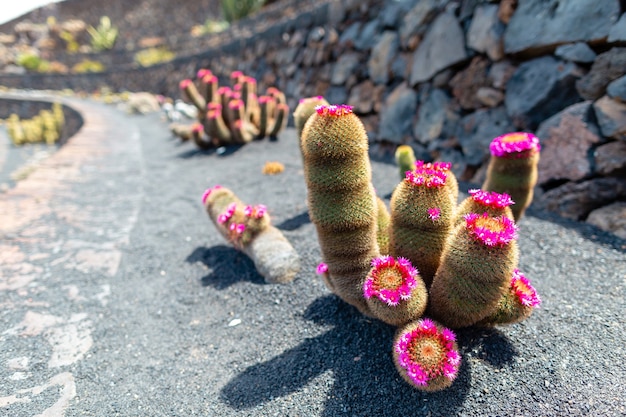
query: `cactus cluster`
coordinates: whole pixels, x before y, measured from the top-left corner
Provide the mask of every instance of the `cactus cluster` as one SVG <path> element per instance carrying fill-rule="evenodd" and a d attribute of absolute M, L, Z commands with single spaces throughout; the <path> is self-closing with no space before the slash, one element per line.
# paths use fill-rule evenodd
<path fill-rule="evenodd" d="M 223 237 L 227 240 L 237 249 L 248 255 L 253 261 L 258 272 L 270 283 L 287 283 L 293 280 L 300 268 L 300 258 L 291 245 L 281 232 L 271 224 L 267 208 L 263 205 L 245 205 L 230 189 L 217 185 L 206 190 L 202 197 L 202 203 L 210 218 Z"/>
<path fill-rule="evenodd" d="M 246 75 L 240 71 L 233 72 L 230 76 L 232 87 L 219 85 L 218 77 L 207 69 L 202 69 L 197 72 L 196 82 L 190 79 L 184 79 L 178 84 L 185 98 L 193 104 L 198 110 L 198 122 L 190 126 L 177 126 L 172 132 L 184 140 L 192 139 L 199 148 L 203 149 L 234 144 L 244 144 L 258 138 L 275 137 L 285 128 L 288 120 L 289 110 L 284 93 L 274 87 L 267 88 L 264 95 L 258 95 L 257 82 L 254 78 Z"/>
<path fill-rule="evenodd" d="M 11 114 L 6 121 L 7 130 L 11 141 L 14 145 L 19 146 L 29 143 L 44 143 L 52 145 L 58 142 L 61 137 L 65 123 L 65 119 L 61 103 L 55 102 L 52 106 L 51 110 L 41 110 L 37 115 L 30 119 L 20 119 L 17 114 Z"/>
<path fill-rule="evenodd" d="M 329 289 L 345 301 L 355 306 L 364 314 L 398 327 L 393 353 L 397 369 L 405 380 L 418 389 L 434 391 L 448 387 L 456 376 L 461 358 L 451 329 L 473 326 L 490 326 L 517 322 L 529 316 L 539 300 L 534 288 L 518 269 L 517 226 L 515 222 L 524 210 L 512 211 L 513 198 L 502 189 L 521 199 L 525 209 L 532 197 L 539 146 L 537 138 L 531 135 L 516 133 L 496 138 L 492 144 L 493 159 L 483 190 L 470 190 L 467 198 L 458 205 L 458 184 L 449 163 L 416 161 L 406 172 L 392 194 L 389 212 L 372 187 L 367 135 L 361 122 L 347 105 L 319 105 L 304 124 L 300 137 L 310 217 L 316 228 L 323 260 L 318 269 Z M 414 158 L 408 150 L 400 149 L 395 157 L 404 164 Z"/>

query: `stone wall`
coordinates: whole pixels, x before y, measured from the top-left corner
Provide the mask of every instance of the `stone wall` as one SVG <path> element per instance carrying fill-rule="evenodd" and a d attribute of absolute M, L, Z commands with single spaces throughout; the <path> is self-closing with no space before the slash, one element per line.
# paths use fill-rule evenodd
<path fill-rule="evenodd" d="M 586 220 L 626 237 L 626 17 L 620 0 L 529 0 L 521 1 L 453 0 L 355 1 L 328 0 L 315 2 L 276 2 L 276 9 L 287 13 L 236 25 L 220 38 L 213 37 L 186 49 L 191 53 L 166 64 L 141 71 L 121 64 L 115 71 L 97 75 L 0 77 L 0 84 L 31 88 L 67 87 L 90 91 L 104 84 L 115 89 L 141 90 L 179 97 L 177 86 L 179 79 L 193 77 L 198 68 L 208 68 L 225 80 L 232 70 L 242 70 L 258 79 L 262 88 L 273 84 L 286 92 L 292 108 L 299 98 L 323 94 L 330 102 L 352 104 L 366 125 L 374 153 L 387 154 L 399 144 L 411 144 L 419 158 L 451 161 L 459 178 L 479 184 L 483 177 L 490 139 L 511 130 L 535 131 L 543 143 L 540 176 L 534 206 L 577 220 Z"/>

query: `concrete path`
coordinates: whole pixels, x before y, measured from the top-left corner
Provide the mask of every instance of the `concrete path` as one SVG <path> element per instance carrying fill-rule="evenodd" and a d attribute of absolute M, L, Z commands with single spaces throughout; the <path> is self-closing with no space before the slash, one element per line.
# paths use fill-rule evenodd
<path fill-rule="evenodd" d="M 430 395 L 413 390 L 398 377 L 391 360 L 393 328 L 365 317 L 330 294 L 314 272 L 320 258 L 315 231 L 306 214 L 304 177 L 294 130 L 287 130 L 278 141 L 258 141 L 222 154 L 197 151 L 192 144 L 180 144 L 170 136 L 159 115 L 129 116 L 101 103 L 67 100 L 86 117 L 82 130 L 28 178 L 0 196 L 0 415 L 5 416 L 426 416 L 614 416 L 626 414 L 625 316 L 626 242 L 586 225 L 557 219 L 531 211 L 520 223 L 521 268 L 541 294 L 544 305 L 522 324 L 490 330 L 468 329 L 458 333 L 464 361 L 457 381 L 446 391 Z M 229 187 L 245 202 L 266 204 L 274 221 L 302 256 L 303 270 L 290 285 L 266 285 L 248 258 L 227 245 L 209 221 L 199 201 L 203 191 L 216 183 Z M 390 194 L 399 179 L 395 166 L 374 161 L 374 184 L 380 195 Z M 260 173 L 266 161 L 280 161 L 287 167 L 281 175 L 267 176 Z"/>

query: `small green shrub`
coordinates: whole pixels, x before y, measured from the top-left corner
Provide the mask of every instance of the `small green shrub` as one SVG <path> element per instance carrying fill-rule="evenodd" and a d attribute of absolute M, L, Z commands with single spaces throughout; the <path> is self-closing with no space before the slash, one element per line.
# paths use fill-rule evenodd
<path fill-rule="evenodd" d="M 100 23 L 98 27 L 89 26 L 87 30 L 91 38 L 91 46 L 96 51 L 100 51 L 111 50 L 115 44 L 118 34 L 118 29 L 111 24 L 111 19 L 107 16 L 102 16 L 100 19 Z"/>
<path fill-rule="evenodd" d="M 143 67 L 147 67 L 161 63 L 167 62 L 173 60 L 175 57 L 175 53 L 170 51 L 167 47 L 156 47 L 143 50 L 136 53 L 134 58 L 136 63 Z"/>
<path fill-rule="evenodd" d="M 221 2 L 223 15 L 226 21 L 230 23 L 243 18 L 257 11 L 265 4 L 265 0 L 222 0 Z"/>
<path fill-rule="evenodd" d="M 32 71 L 38 71 L 47 65 L 47 61 L 42 58 L 36 54 L 32 53 L 24 53 L 19 55 L 18 55 L 16 60 L 16 64 L 23 67 L 27 70 Z"/>
<path fill-rule="evenodd" d="M 106 68 L 101 62 L 93 60 L 85 59 L 80 62 L 76 64 L 72 67 L 72 72 L 77 73 L 94 73 L 103 72 Z"/>

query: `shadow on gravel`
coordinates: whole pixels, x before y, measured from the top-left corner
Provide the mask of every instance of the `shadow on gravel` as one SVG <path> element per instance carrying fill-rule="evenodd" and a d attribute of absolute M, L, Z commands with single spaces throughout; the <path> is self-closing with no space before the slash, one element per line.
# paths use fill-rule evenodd
<path fill-rule="evenodd" d="M 213 148 L 204 150 L 202 149 L 196 148 L 185 151 L 178 154 L 177 157 L 183 159 L 187 159 L 209 155 L 216 155 L 220 157 L 226 157 L 231 155 L 237 152 L 243 145 L 233 145 L 225 147 Z"/>
<path fill-rule="evenodd" d="M 463 361 L 457 380 L 452 387 L 442 392 L 428 394 L 414 389 L 401 379 L 393 365 L 391 351 L 395 329 L 376 320 L 367 319 L 355 309 L 331 294 L 318 299 L 312 303 L 304 314 L 304 318 L 325 326 L 336 326 L 320 336 L 303 340 L 301 344 L 266 362 L 251 366 L 228 383 L 221 392 L 222 401 L 237 410 L 250 409 L 279 397 L 284 397 L 302 390 L 315 378 L 328 371 L 332 372 L 334 383 L 325 394 L 324 416 L 349 415 L 385 416 L 392 415 L 426 415 L 429 411 L 442 415 L 454 415 L 464 402 L 470 386 L 470 375 L 468 361 Z M 326 389 L 315 387 L 313 392 Z"/>
<path fill-rule="evenodd" d="M 308 211 L 299 214 L 289 219 L 287 219 L 280 223 L 274 226 L 281 230 L 290 231 L 296 230 L 302 226 L 311 222 Z"/>
<path fill-rule="evenodd" d="M 210 271 L 209 274 L 201 278 L 202 286 L 209 286 L 218 290 L 226 289 L 232 285 L 243 281 L 258 284 L 265 284 L 264 278 L 257 271 L 251 259 L 246 255 L 230 246 L 223 245 L 219 245 L 210 248 L 198 247 L 186 258 L 186 262 L 191 263 L 201 262 L 207 266 Z"/>

